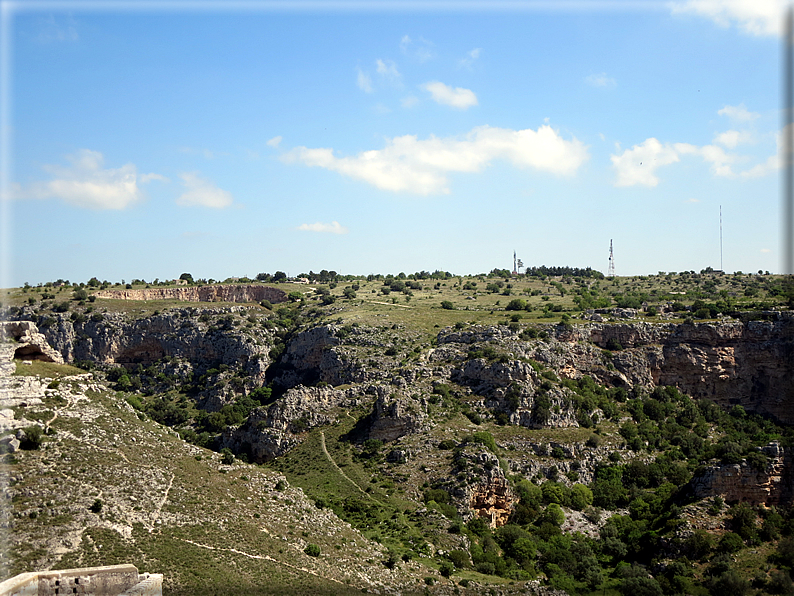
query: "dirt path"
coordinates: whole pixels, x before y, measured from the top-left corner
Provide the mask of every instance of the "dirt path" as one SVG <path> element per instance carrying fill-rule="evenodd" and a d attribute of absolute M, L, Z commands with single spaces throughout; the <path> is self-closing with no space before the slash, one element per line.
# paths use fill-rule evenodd
<path fill-rule="evenodd" d="M 395 306 L 400 308 L 404 308 L 411 309 L 414 307 L 392 303 L 391 303 L 379 301 L 368 301 L 372 304 L 378 304 L 382 305 Z"/>
<path fill-rule="evenodd" d="M 282 561 L 277 560 L 267 555 L 254 555 L 232 548 L 219 548 L 198 543 L 188 539 L 183 538 L 182 540 L 195 546 L 215 551 L 223 551 L 238 554 L 253 559 L 264 560 L 272 562 L 301 572 L 310 574 L 316 577 L 344 585 L 344 582 L 333 578 L 324 576 L 320 574 L 305 568 L 296 566 Z"/>
<path fill-rule="evenodd" d="M 369 494 L 364 491 L 360 486 L 344 473 L 344 472 L 336 463 L 330 455 L 327 449 L 326 444 L 325 438 L 324 431 L 320 431 L 321 449 L 324 454 L 328 460 L 332 465 L 339 473 L 342 476 L 347 480 L 360 491 L 363 495 L 367 497 L 372 498 Z"/>
<path fill-rule="evenodd" d="M 162 499 L 156 508 L 154 512 L 152 525 L 149 529 L 150 534 L 153 531 L 154 525 L 159 518 L 160 517 L 162 508 L 165 504 L 168 498 L 169 493 L 172 487 L 173 482 L 175 478 L 175 474 L 172 473 L 168 486 Z"/>

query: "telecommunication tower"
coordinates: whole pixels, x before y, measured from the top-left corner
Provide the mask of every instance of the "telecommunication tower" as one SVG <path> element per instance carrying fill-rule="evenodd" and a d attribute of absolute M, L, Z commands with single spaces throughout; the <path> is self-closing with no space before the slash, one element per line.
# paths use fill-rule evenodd
<path fill-rule="evenodd" d="M 610 240 L 609 261 L 608 272 L 607 277 L 615 277 L 615 268 L 614 263 L 613 248 L 612 239 Z"/>

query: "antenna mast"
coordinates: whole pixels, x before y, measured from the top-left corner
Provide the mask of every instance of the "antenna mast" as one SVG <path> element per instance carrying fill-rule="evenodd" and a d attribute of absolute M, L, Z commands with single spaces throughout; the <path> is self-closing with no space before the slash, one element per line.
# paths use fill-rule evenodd
<path fill-rule="evenodd" d="M 722 217 L 721 204 L 720 206 L 720 271 L 724 271 L 723 266 L 723 240 L 722 221 Z"/>
<path fill-rule="evenodd" d="M 615 277 L 615 268 L 614 263 L 613 248 L 612 239 L 610 240 L 609 263 L 608 272 L 607 277 Z"/>

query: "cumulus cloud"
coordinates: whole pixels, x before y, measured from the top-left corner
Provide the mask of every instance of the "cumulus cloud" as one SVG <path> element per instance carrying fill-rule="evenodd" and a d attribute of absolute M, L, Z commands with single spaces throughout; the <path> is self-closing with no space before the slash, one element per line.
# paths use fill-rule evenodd
<path fill-rule="evenodd" d="M 419 103 L 419 99 L 414 96 L 408 96 L 402 99 L 401 98 L 401 103 L 402 107 L 406 108 L 410 108 L 414 106 Z"/>
<path fill-rule="evenodd" d="M 479 104 L 475 93 L 471 90 L 459 87 L 453 88 L 437 81 L 431 81 L 421 86 L 421 88 L 431 93 L 432 99 L 440 104 L 445 105 L 464 110 Z"/>
<path fill-rule="evenodd" d="M 179 174 L 186 189 L 184 193 L 177 198 L 176 203 L 181 206 L 199 206 L 220 209 L 230 206 L 233 201 L 231 193 L 219 188 L 212 182 L 199 176 L 198 172 L 187 172 Z"/>
<path fill-rule="evenodd" d="M 363 91 L 367 93 L 372 93 L 373 89 L 371 80 L 370 76 L 359 68 L 357 70 L 357 86 Z"/>
<path fill-rule="evenodd" d="M 616 80 L 613 78 L 607 76 L 607 74 L 602 72 L 597 74 L 591 74 L 585 78 L 585 82 L 590 85 L 596 87 L 614 87 L 616 84 Z"/>
<path fill-rule="evenodd" d="M 620 155 L 612 155 L 610 158 L 617 175 L 614 186 L 629 186 L 638 185 L 654 187 L 658 185 L 659 181 L 655 174 L 656 168 L 680 161 L 678 153 L 671 146 L 662 144 L 655 138 L 648 138 L 643 143 L 626 150 Z"/>
<path fill-rule="evenodd" d="M 306 231 L 324 233 L 329 233 L 341 235 L 348 233 L 348 228 L 341 226 L 337 221 L 333 221 L 330 223 L 323 223 L 319 222 L 311 224 L 301 224 L 297 229 L 301 231 Z"/>
<path fill-rule="evenodd" d="M 449 192 L 447 174 L 451 172 L 479 172 L 493 160 L 503 159 L 520 168 L 526 167 L 559 175 L 572 175 L 589 156 L 586 146 L 575 138 L 569 141 L 562 138 L 558 132 L 546 124 L 536 129 L 514 130 L 485 126 L 477 127 L 461 138 L 439 138 L 432 136 L 424 141 L 411 134 L 387 140 L 386 148 L 361 152 L 357 156 L 337 157 L 332 149 L 298 147 L 283 156 L 285 162 L 298 162 L 311 167 L 321 167 L 370 184 L 384 190 L 425 195 Z"/>
<path fill-rule="evenodd" d="M 686 0 L 678 2 L 674 2 L 670 5 L 673 14 L 682 13 L 693 13 L 709 18 L 722 27 L 738 26 L 743 32 L 756 36 L 773 36 L 782 34 L 782 17 L 784 6 L 783 0 Z"/>
<path fill-rule="evenodd" d="M 83 149 L 74 154 L 66 156 L 66 160 L 71 163 L 68 167 L 49 165 L 42 168 L 54 178 L 45 182 L 37 182 L 26 188 L 18 187 L 14 194 L 17 198 L 33 198 L 37 199 L 56 198 L 78 207 L 102 210 L 122 210 L 141 200 L 143 196 L 138 184 L 156 180 L 168 181 L 166 177 L 156 174 L 146 174 L 138 176 L 136 165 L 129 163 L 119 168 L 104 168 L 104 158 L 101 152 Z"/>
<path fill-rule="evenodd" d="M 283 139 L 281 135 L 269 139 L 266 143 L 267 145 L 274 148 L 278 148 L 280 144 Z"/>
<path fill-rule="evenodd" d="M 740 144 L 752 142 L 753 136 L 750 131 L 745 131 L 729 130 L 722 133 L 717 134 L 714 139 L 714 143 L 716 143 L 732 149 Z"/>
<path fill-rule="evenodd" d="M 731 167 L 738 159 L 736 155 L 727 153 L 723 148 L 715 145 L 698 146 L 686 143 L 669 143 L 663 144 L 655 138 L 648 138 L 642 143 L 626 150 L 621 155 L 612 155 L 610 159 L 616 172 L 616 178 L 614 185 L 619 187 L 639 185 L 643 186 L 654 187 L 659 184 L 659 179 L 656 175 L 656 170 L 661 167 L 679 162 L 682 156 L 695 155 L 701 157 L 705 162 L 710 164 L 710 169 L 715 176 L 732 177 L 736 175 Z"/>
<path fill-rule="evenodd" d="M 481 48 L 474 48 L 467 53 L 465 57 L 458 62 L 460 68 L 465 68 L 470 69 L 474 63 L 479 57 L 481 52 Z"/>
<path fill-rule="evenodd" d="M 743 103 L 736 106 L 727 105 L 718 111 L 718 115 L 723 115 L 733 120 L 741 122 L 751 122 L 759 117 L 758 113 L 748 111 Z"/>

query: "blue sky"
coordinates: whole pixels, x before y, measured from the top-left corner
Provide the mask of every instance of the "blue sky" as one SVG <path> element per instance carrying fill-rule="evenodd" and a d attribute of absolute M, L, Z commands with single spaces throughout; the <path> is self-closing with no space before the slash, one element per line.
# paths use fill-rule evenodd
<path fill-rule="evenodd" d="M 493 8 L 477 3 L 390 3 L 238 4 L 234 10 L 215 3 L 4 3 L 6 126 L 3 285 L 36 284 L 54 279 L 171 279 L 183 272 L 216 279 L 282 270 L 290 274 L 325 269 L 358 274 L 444 269 L 461 275 L 511 267 L 513 249 L 526 265 L 567 265 L 607 271 L 609 240 L 613 240 L 618 275 L 720 268 L 719 211 L 722 206 L 725 271 L 781 271 L 780 176 L 776 149 L 780 130 L 780 9 L 776 0 L 694 0 L 677 2 L 516 2 Z"/>

